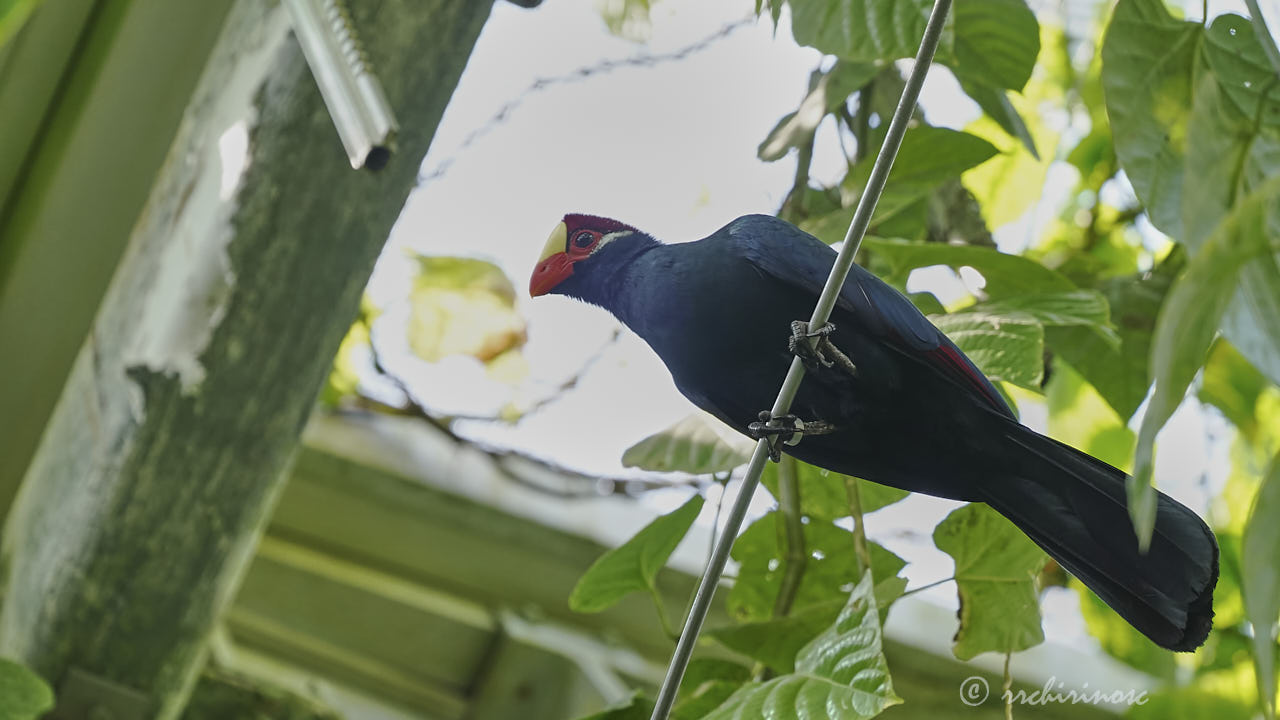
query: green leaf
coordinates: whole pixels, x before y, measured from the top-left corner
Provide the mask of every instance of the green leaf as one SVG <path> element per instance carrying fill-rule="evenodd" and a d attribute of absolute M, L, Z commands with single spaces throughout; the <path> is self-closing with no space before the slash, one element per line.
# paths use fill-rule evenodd
<path fill-rule="evenodd" d="M 669 428 L 646 438 L 628 448 L 621 457 L 624 466 L 659 472 L 683 472 L 697 475 L 730 471 L 749 460 L 750 444 L 729 432 L 718 420 L 700 412 L 690 415 Z"/>
<path fill-rule="evenodd" d="M 1253 627 L 1255 667 L 1260 693 L 1266 704 L 1268 717 L 1275 717 L 1276 678 L 1275 659 L 1277 636 L 1277 621 L 1280 617 L 1280 524 L 1275 521 L 1280 515 L 1280 455 L 1277 455 L 1263 480 L 1244 532 L 1242 566 L 1244 604 L 1249 621 Z"/>
<path fill-rule="evenodd" d="M 790 0 L 793 36 L 798 44 L 814 47 L 822 52 L 853 61 L 882 63 L 915 56 L 932 6 L 931 0 Z M 950 17 L 939 44 L 938 55 L 944 57 L 950 54 L 952 43 L 951 19 Z"/>
<path fill-rule="evenodd" d="M 797 111 L 784 117 L 769 134 L 759 147 L 757 152 L 759 159 L 770 162 L 780 159 L 792 148 L 801 144 L 811 137 L 825 116 L 845 103 L 850 94 L 865 86 L 881 70 L 876 64 L 852 62 L 839 60 L 825 73 L 819 73 Z"/>
<path fill-rule="evenodd" d="M 1135 629 L 1079 581 L 1073 579 L 1071 585 L 1079 594 L 1082 614 L 1089 632 L 1109 655 L 1141 671 L 1170 683 L 1174 681 L 1177 668 L 1174 653 L 1158 646 Z"/>
<path fill-rule="evenodd" d="M 921 125 L 907 130 L 887 182 L 886 186 L 912 190 L 922 195 L 945 182 L 959 177 L 964 171 L 977 166 L 995 156 L 998 151 L 990 142 L 970 133 L 939 127 Z M 844 183 L 847 187 L 861 189 L 869 177 L 876 158 L 870 154 L 851 169 Z"/>
<path fill-rule="evenodd" d="M 1146 703 L 1131 705 L 1123 716 L 1128 720 L 1202 720 L 1209 718 L 1216 720 L 1253 720 L 1257 717 L 1256 702 L 1251 698 L 1245 699 L 1235 687 L 1223 688 L 1209 686 L 1206 682 L 1185 686 L 1167 686 L 1145 695 Z"/>
<path fill-rule="evenodd" d="M 1032 295 L 1041 293 L 1074 290 L 1075 286 L 1069 279 L 1029 258 L 1003 253 L 993 248 L 936 243 L 910 242 L 869 237 L 864 240 L 864 246 L 889 263 L 892 269 L 890 276 L 884 279 L 895 284 L 904 285 L 911 271 L 917 268 L 944 265 L 957 269 L 967 266 L 976 269 L 986 281 L 983 291 L 988 298 L 996 299 L 1017 295 Z"/>
<path fill-rule="evenodd" d="M 727 597 L 728 613 L 741 623 L 770 620 L 785 568 L 785 555 L 779 542 L 778 511 L 773 511 L 758 519 L 739 536 L 732 549 L 732 558 L 739 563 L 739 574 Z M 859 577 L 852 532 L 831 523 L 815 519 L 803 525 L 806 550 L 809 554 L 804 575 L 792 606 L 792 613 L 798 613 L 809 607 L 844 601 Z M 867 542 L 878 591 L 885 600 L 885 607 L 895 596 L 891 589 L 897 584 L 892 582 L 905 565 L 905 561 L 874 542 Z"/>
<path fill-rule="evenodd" d="M 1102 47 L 1102 82 L 1117 156 L 1152 223 L 1167 234 L 1180 238 L 1183 169 L 1188 140 L 1188 118 L 1193 98 L 1192 76 L 1203 31 L 1199 24 L 1174 20 L 1160 0 L 1119 0 Z"/>
<path fill-rule="evenodd" d="M 624 544 L 603 554 L 578 581 L 569 598 L 569 607 L 576 612 L 589 613 L 602 611 L 632 592 L 655 589 L 656 576 L 692 525 L 703 505 L 703 496 L 695 495 L 678 509 L 653 521 Z"/>
<path fill-rule="evenodd" d="M 720 628 L 706 633 L 728 648 L 760 662 L 779 673 L 793 673 L 796 655 L 809 641 L 833 623 L 844 608 L 845 600 L 839 599 L 810 606 L 784 617 Z"/>
<path fill-rule="evenodd" d="M 1198 393 L 1199 399 L 1218 408 L 1247 440 L 1254 443 L 1258 430 L 1257 408 L 1259 397 L 1268 386 L 1268 380 L 1225 339 L 1220 338 L 1214 344 L 1204 368 Z"/>
<path fill-rule="evenodd" d="M 863 515 L 867 514 L 903 500 L 910 495 L 908 491 L 870 481 L 863 480 L 858 483 L 859 494 Z"/>
<path fill-rule="evenodd" d="M 1280 220 L 1280 176 L 1267 182 L 1247 198 L 1229 215 L 1191 260 L 1185 273 L 1172 287 L 1157 320 L 1151 357 L 1151 373 L 1155 386 L 1140 428 L 1135 454 L 1134 471 L 1128 482 L 1129 508 L 1141 547 L 1147 547 L 1154 527 L 1156 508 L 1156 494 L 1151 484 L 1155 436 L 1179 405 L 1188 386 L 1205 359 L 1223 316 L 1237 289 L 1243 268 L 1252 263 L 1268 263 L 1275 268 L 1270 239 Z M 1280 337 L 1280 317 L 1279 313 L 1259 320 L 1267 324 L 1261 331 L 1273 337 Z M 1280 281 L 1266 288 L 1271 296 L 1269 304 L 1280 308 Z"/>
<path fill-rule="evenodd" d="M 882 647 L 881 627 L 870 573 L 866 573 L 858 583 L 834 624 L 804 647 L 796 657 L 795 672 L 777 677 L 765 682 L 746 685 L 708 716 L 706 720 L 742 720 L 767 717 L 809 717 L 833 720 L 859 720 L 876 716 L 886 708 L 902 701 L 894 693 Z"/>
<path fill-rule="evenodd" d="M 1280 175 L 1280 126 L 1258 125 L 1254 115 L 1245 116 L 1230 100 L 1225 89 L 1231 84 L 1216 72 L 1204 74 L 1198 85 L 1190 122 L 1192 136 L 1198 140 L 1188 147 L 1183 209 L 1184 240 L 1194 255 L 1206 238 L 1238 201 L 1268 178 Z M 1270 288 L 1280 281 L 1274 262 L 1253 262 L 1244 269 L 1239 280 L 1239 289 L 1221 324 L 1222 331 L 1256 366 L 1275 381 L 1280 381 L 1280 338 L 1265 332 L 1268 322 L 1280 309 L 1271 300 Z M 1251 47 L 1258 44 L 1250 31 Z M 1280 86 L 1272 91 L 1280 97 Z"/>
<path fill-rule="evenodd" d="M 963 661 L 985 652 L 1009 653 L 1027 649 L 1043 641 L 1035 578 L 1046 562 L 1045 554 L 1010 522 L 985 505 L 974 503 L 955 510 L 935 528 L 933 535 L 936 546 L 954 558 L 960 602 L 960 625 L 953 648 L 954 655 Z"/>
<path fill-rule="evenodd" d="M 800 509 L 802 514 L 816 519 L 828 521 L 851 515 L 844 482 L 845 476 L 797 460 L 795 464 L 797 485 L 800 497 Z M 778 463 L 768 463 L 761 476 L 761 482 L 776 499 L 780 497 L 779 486 Z"/>
<path fill-rule="evenodd" d="M 649 720 L 654 709 L 655 702 L 647 697 L 640 691 L 636 691 L 630 698 L 618 704 L 609 707 L 602 711 L 581 718 L 578 720 Z"/>
<path fill-rule="evenodd" d="M 500 268 L 489 262 L 471 258 L 418 256 L 420 270 L 410 294 L 411 309 L 408 336 L 410 348 L 419 357 L 432 363 L 450 355 L 469 355 L 487 363 L 523 345 L 526 338 L 524 321 L 515 309 L 515 289 Z"/>
<path fill-rule="evenodd" d="M 1118 349 L 1094 332 L 1082 327 L 1051 327 L 1046 330 L 1049 346 L 1080 372 L 1126 422 L 1144 401 L 1150 385 L 1148 361 L 1157 314 L 1174 279 L 1185 265 L 1186 253 L 1177 249 L 1151 272 L 1107 280 L 1099 289 L 1107 297 L 1111 316 L 1120 337 L 1120 345 Z"/>
<path fill-rule="evenodd" d="M 1090 328 L 1105 342 L 1117 350 L 1120 345 L 1120 338 L 1111 324 L 1109 307 L 1106 298 L 1096 290 L 1071 290 L 1020 296 L 982 302 L 973 307 L 974 311 L 1006 316 L 1023 316 L 1037 321 L 1046 326 L 1082 326 Z"/>
<path fill-rule="evenodd" d="M 54 699 L 52 691 L 42 678 L 21 664 L 8 659 L 0 658 L 0 720 L 35 720 L 53 707 Z"/>
<path fill-rule="evenodd" d="M 1039 163 L 1040 158 L 1031 132 L 1022 116 L 1013 105 L 1006 90 L 986 86 L 972 81 L 958 74 L 957 79 L 965 93 L 976 102 L 987 116 L 997 123 L 1000 128 L 1023 144 L 1029 153 L 1032 159 Z"/>
<path fill-rule="evenodd" d="M 676 720 L 699 720 L 720 705 L 751 677 L 751 669 L 738 663 L 717 658 L 699 657 L 690 661 L 679 689 L 677 701 L 672 711 L 672 717 Z"/>
<path fill-rule="evenodd" d="M 610 33 L 619 37 L 638 43 L 647 42 L 651 35 L 652 25 L 650 17 L 651 0 L 597 0 L 596 5 Z"/>
<path fill-rule="evenodd" d="M 851 515 L 845 476 L 801 461 L 796 461 L 797 481 L 801 502 L 801 513 L 815 519 L 830 521 Z M 863 480 L 859 485 L 863 514 L 869 513 L 904 499 L 910 492 Z M 777 463 L 769 463 L 762 473 L 761 482 L 775 498 L 779 498 Z"/>
<path fill-rule="evenodd" d="M 0 0 L 0 48 L 4 47 L 8 42 L 23 26 L 34 10 L 43 0 Z"/>
<path fill-rule="evenodd" d="M 1118 415 L 1069 363 L 1060 358 L 1055 358 L 1052 375 L 1045 388 L 1045 399 L 1049 413 L 1048 434 L 1058 440 L 1090 454 L 1121 469 L 1127 468 L 1132 459 L 1136 436 Z"/>
<path fill-rule="evenodd" d="M 1276 71 L 1272 67 L 1249 19 L 1233 13 L 1226 13 L 1216 17 L 1205 35 L 1204 55 L 1217 80 L 1243 116 L 1257 119 L 1259 125 L 1280 127 L 1280 94 L 1276 85 Z"/>
<path fill-rule="evenodd" d="M 1034 14 L 1023 0 L 965 0 L 954 5 L 954 47 L 957 76 L 963 76 L 973 83 L 992 88 L 1023 89 L 1030 76 L 1040 49 L 1039 26 Z"/>
<path fill-rule="evenodd" d="M 1034 319 L 1019 315 L 1001 315 L 982 312 L 968 311 L 939 316 L 930 316 L 929 320 L 947 335 L 978 367 L 991 381 L 1004 381 L 1032 389 L 1038 389 L 1043 377 L 1044 330 L 1042 325 Z"/>

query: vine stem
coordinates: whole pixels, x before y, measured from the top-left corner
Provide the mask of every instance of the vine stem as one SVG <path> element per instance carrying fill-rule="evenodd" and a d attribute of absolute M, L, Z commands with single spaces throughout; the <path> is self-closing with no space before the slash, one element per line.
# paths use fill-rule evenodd
<path fill-rule="evenodd" d="M 784 535 L 786 544 L 784 572 L 772 612 L 775 618 L 787 616 L 794 601 L 806 569 L 808 556 L 804 537 L 800 506 L 800 494 L 797 475 L 797 461 L 792 457 L 784 455 L 778 463 L 779 506 L 784 525 Z"/>
<path fill-rule="evenodd" d="M 1280 76 L 1280 50 L 1277 46 L 1274 36 L 1269 31 L 1257 0 L 1245 0 L 1251 16 L 1251 20 L 1259 41 L 1274 71 Z"/>
<path fill-rule="evenodd" d="M 825 325 L 839 295 L 886 182 L 919 96 L 924 79 L 931 64 L 951 5 L 951 0 L 935 0 L 916 59 L 863 193 L 859 201 L 843 244 L 816 305 L 808 326 L 819 327 Z M 727 518 L 725 527 L 717 542 L 710 562 L 704 572 L 657 698 L 651 720 L 667 720 L 675 703 L 681 681 L 690 660 L 733 543 L 742 524 L 772 448 L 767 437 L 757 441 L 740 490 Z M 794 357 L 771 411 L 772 418 L 786 414 L 805 373 L 805 366 L 799 357 Z"/>
<path fill-rule="evenodd" d="M 851 476 L 845 476 L 844 481 L 853 523 L 853 533 L 855 554 L 858 562 L 857 572 L 860 577 L 872 567 L 865 531 L 863 511 L 858 483 L 858 479 Z"/>

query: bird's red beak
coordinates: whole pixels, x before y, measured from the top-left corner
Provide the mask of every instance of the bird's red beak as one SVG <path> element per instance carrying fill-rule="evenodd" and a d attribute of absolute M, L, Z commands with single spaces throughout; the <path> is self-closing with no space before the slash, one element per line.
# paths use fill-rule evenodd
<path fill-rule="evenodd" d="M 548 293 L 573 273 L 573 261 L 565 251 L 567 239 L 567 228 L 564 222 L 560 222 L 553 230 L 549 237 L 532 275 L 530 282 L 530 296 L 535 297 Z"/>

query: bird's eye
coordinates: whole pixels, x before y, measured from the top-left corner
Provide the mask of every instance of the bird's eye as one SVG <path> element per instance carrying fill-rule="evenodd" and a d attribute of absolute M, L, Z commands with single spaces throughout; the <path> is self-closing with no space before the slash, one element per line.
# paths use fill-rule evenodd
<path fill-rule="evenodd" d="M 584 249 L 590 247 L 595 241 L 594 235 L 588 231 L 582 231 L 574 236 L 573 243 L 575 247 Z"/>

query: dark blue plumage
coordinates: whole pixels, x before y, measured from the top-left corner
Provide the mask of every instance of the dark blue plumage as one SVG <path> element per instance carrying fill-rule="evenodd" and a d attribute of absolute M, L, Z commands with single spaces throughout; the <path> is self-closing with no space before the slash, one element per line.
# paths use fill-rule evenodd
<path fill-rule="evenodd" d="M 812 464 L 899 488 L 960 500 L 985 502 L 1007 517 L 1146 636 L 1168 649 L 1191 650 L 1203 643 L 1212 622 L 1211 596 L 1218 574 L 1216 541 L 1207 526 L 1190 510 L 1161 494 L 1155 536 L 1148 554 L 1140 555 L 1125 507 L 1124 474 L 1111 466 L 1022 426 L 993 386 L 970 361 L 901 294 L 855 264 L 830 317 L 837 329 L 829 338 L 858 367 L 855 375 L 838 368 L 811 368 L 795 397 L 791 412 L 806 421 L 822 420 L 838 428 L 832 434 L 809 436 L 784 451 Z M 836 254 L 821 242 L 782 220 L 762 215 L 741 217 L 703 240 L 667 246 L 627 225 L 590 216 L 568 215 L 553 235 L 530 284 L 533 295 L 554 292 L 603 306 L 645 340 L 664 361 L 680 391 L 694 403 L 741 432 L 771 406 L 792 358 L 787 346 L 792 320 L 808 320 Z"/>

